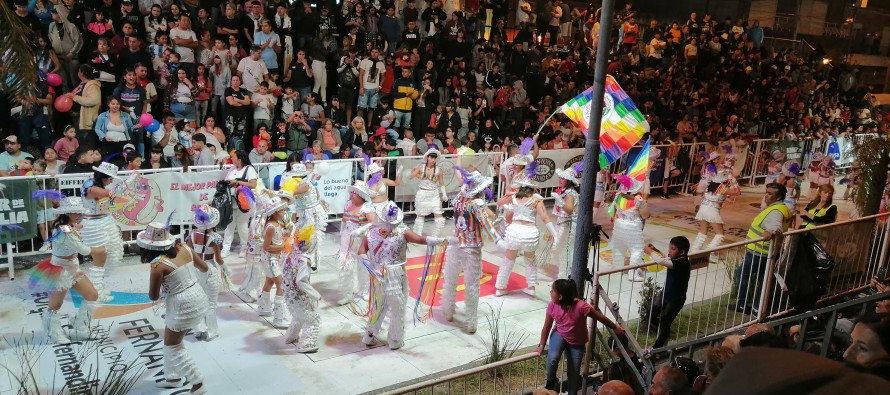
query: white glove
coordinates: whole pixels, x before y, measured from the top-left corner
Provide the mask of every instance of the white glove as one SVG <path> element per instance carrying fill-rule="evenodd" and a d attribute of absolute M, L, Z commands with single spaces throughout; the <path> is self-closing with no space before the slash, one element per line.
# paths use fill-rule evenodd
<path fill-rule="evenodd" d="M 547 222 L 546 226 L 548 230 L 554 238 L 556 241 L 556 239 L 559 234 L 558 230 L 553 222 Z"/>
<path fill-rule="evenodd" d="M 371 223 L 368 223 L 350 232 L 350 236 L 353 237 L 362 237 L 365 235 L 372 225 Z"/>
<path fill-rule="evenodd" d="M 125 183 L 128 185 L 132 185 L 136 183 L 139 177 L 139 172 L 137 171 L 133 171 L 126 180 Z"/>
<path fill-rule="evenodd" d="M 441 195 L 441 200 L 443 201 L 447 201 L 448 199 L 447 193 L 445 188 L 444 186 L 440 186 L 439 190 Z"/>
<path fill-rule="evenodd" d="M 448 239 L 444 238 L 441 238 L 437 237 L 427 236 L 426 239 L 426 245 L 435 245 L 440 244 L 444 242 L 447 244 Z"/>
<path fill-rule="evenodd" d="M 454 236 L 449 236 L 451 237 L 446 238 L 446 244 L 451 245 L 459 245 L 459 243 L 460 243 L 458 238 Z"/>
<path fill-rule="evenodd" d="M 563 206 L 565 202 L 564 198 L 559 194 L 555 192 L 552 192 L 550 196 L 554 198 L 554 204 L 557 206 Z"/>

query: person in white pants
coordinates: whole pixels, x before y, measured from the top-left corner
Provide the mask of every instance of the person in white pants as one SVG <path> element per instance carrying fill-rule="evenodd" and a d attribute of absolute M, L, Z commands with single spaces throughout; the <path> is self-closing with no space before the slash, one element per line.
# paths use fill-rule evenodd
<path fill-rule="evenodd" d="M 208 268 L 207 272 L 198 273 L 198 279 L 208 298 L 208 309 L 204 319 L 195 330 L 195 337 L 200 340 L 209 341 L 218 337 L 218 325 L 216 311 L 221 283 L 221 272 L 228 272 L 221 255 L 222 236 L 214 231 L 220 220 L 220 212 L 207 204 L 193 208 L 193 222 L 196 229 L 189 234 L 187 245 L 195 251 L 204 261 Z"/>
<path fill-rule="evenodd" d="M 707 153 L 705 166 L 706 170 L 703 180 L 706 187 L 698 210 L 695 219 L 699 221 L 699 231 L 690 248 L 692 252 L 700 251 L 707 238 L 709 226 L 714 228 L 715 236 L 705 249 L 711 249 L 719 247 L 724 239 L 724 223 L 720 211 L 723 203 L 729 195 L 737 195 L 741 192 L 733 170 L 735 156 L 729 153 L 724 157 L 717 152 Z"/>
<path fill-rule="evenodd" d="M 550 217 L 545 210 L 542 197 L 535 193 L 537 186 L 529 181 L 517 181 L 519 188 L 511 200 L 511 209 L 506 214 L 507 226 L 503 238 L 498 244 L 504 251 L 504 258 L 498 271 L 496 282 L 496 296 L 506 295 L 509 278 L 519 252 L 523 253 L 526 263 L 526 277 L 527 287 L 522 291 L 533 297 L 537 281 L 537 265 L 535 253 L 540 238 L 540 233 L 536 224 L 538 217 L 542 220 L 553 237 L 558 235 L 557 230 Z"/>
<path fill-rule="evenodd" d="M 238 207 L 237 202 L 233 208 L 233 218 L 224 231 L 224 238 L 222 256 L 226 258 L 229 254 L 233 243 L 236 230 L 241 244 L 241 251 L 238 257 L 245 257 L 247 251 L 248 230 L 254 211 L 255 205 L 250 207 L 246 213 Z M 230 156 L 235 167 L 231 168 L 224 179 L 229 182 L 230 187 L 236 189 L 239 187 L 244 187 L 253 190 L 257 189 L 259 176 L 256 170 L 252 165 L 247 153 L 243 151 L 236 151 Z"/>
<path fill-rule="evenodd" d="M 310 224 L 303 224 L 295 233 L 292 250 L 284 260 L 283 275 L 283 284 L 287 306 L 292 318 L 283 340 L 288 344 L 297 343 L 297 353 L 315 353 L 318 349 L 317 342 L 321 320 L 318 311 L 319 301 L 322 295 L 310 284 L 310 274 L 317 269 L 317 264 L 306 252 L 315 250 L 317 241 L 314 230 L 314 226 Z"/>
<path fill-rule="evenodd" d="M 369 281 L 368 272 L 362 268 L 358 268 L 359 263 L 356 251 L 358 246 L 353 240 L 362 237 L 368 222 L 366 213 L 372 207 L 366 202 L 370 201 L 370 192 L 366 182 L 358 180 L 348 188 L 350 199 L 341 219 L 339 260 L 338 281 L 342 297 L 337 304 L 344 305 L 354 300 L 367 299 Z"/>
<path fill-rule="evenodd" d="M 96 248 L 105 247 L 92 256 L 93 261 L 88 271 L 88 275 L 98 292 L 100 301 L 107 302 L 113 299 L 105 285 L 106 270 L 121 262 L 124 253 L 122 236 L 119 227 L 110 213 L 110 207 L 117 190 L 108 190 L 114 179 L 118 179 L 118 166 L 103 161 L 98 167 L 93 166 L 94 176 L 83 183 L 82 191 L 83 204 L 86 210 L 83 214 L 81 234 L 82 239 L 87 246 Z M 131 177 L 127 179 L 125 187 L 129 189 L 133 189 L 138 173 L 134 173 Z"/>
<path fill-rule="evenodd" d="M 558 169 L 554 172 L 559 177 L 557 190 L 552 193 L 554 204 L 552 213 L 555 218 L 557 232 L 552 249 L 551 262 L 557 266 L 558 270 L 557 279 L 567 277 L 571 270 L 571 251 L 574 239 L 574 231 L 577 221 L 576 205 L 579 200 L 578 186 L 581 182 L 580 178 L 583 167 L 583 162 L 578 162 L 570 169 Z"/>
<path fill-rule="evenodd" d="M 257 311 L 260 316 L 273 316 L 272 327 L 282 329 L 287 328 L 291 320 L 285 307 L 284 290 L 282 283 L 282 253 L 286 248 L 285 243 L 293 231 L 293 225 L 287 213 L 288 207 L 292 200 L 291 195 L 284 191 L 277 191 L 262 209 L 262 214 L 266 219 L 264 223 L 258 225 L 264 227 L 263 236 L 261 264 L 266 278 L 260 297 L 257 303 Z M 273 284 L 276 288 L 274 303 L 271 293 Z"/>
<path fill-rule="evenodd" d="M 477 328 L 481 269 L 481 251 L 484 244 L 483 230 L 489 234 L 497 243 L 501 238 L 492 224 L 496 214 L 486 207 L 486 203 L 491 196 L 490 186 L 493 181 L 492 177 L 484 177 L 477 171 L 471 172 L 456 167 L 461 172 L 463 185 L 459 194 L 451 201 L 455 211 L 455 227 L 453 237 L 449 238 L 450 248 L 446 249 L 444 267 L 444 283 L 441 307 L 446 321 L 453 321 L 459 274 L 463 270 L 464 280 L 465 331 L 471 334 L 475 333 Z"/>
<path fill-rule="evenodd" d="M 436 162 L 441 154 L 435 145 L 431 145 L 428 151 L 424 153 L 422 163 L 413 169 L 410 174 L 411 178 L 419 179 L 418 188 L 415 197 L 415 210 L 416 216 L 413 231 L 418 234 L 422 234 L 425 220 L 430 214 L 434 214 L 434 227 L 431 235 L 438 237 L 446 222 L 443 214 L 442 201 L 447 200 L 447 196 L 443 180 L 443 172 Z"/>
<path fill-rule="evenodd" d="M 618 195 L 613 203 L 611 208 L 613 219 L 613 234 L 611 240 L 611 245 L 613 257 L 612 265 L 624 265 L 626 253 L 630 250 L 630 265 L 635 265 L 643 263 L 643 249 L 644 245 L 643 226 L 643 221 L 651 215 L 646 201 L 640 194 L 643 187 L 643 183 L 625 175 L 614 176 L 619 182 Z M 646 278 L 641 268 L 637 269 L 631 274 L 630 281 L 642 281 Z"/>
<path fill-rule="evenodd" d="M 405 213 L 392 201 L 377 207 L 374 225 L 370 228 L 359 249 L 360 259 L 372 277 L 372 298 L 376 301 L 382 301 L 381 305 L 372 302 L 373 307 L 369 313 L 369 322 L 361 341 L 366 345 L 373 346 L 379 344 L 379 334 L 386 319 L 390 322 L 387 334 L 387 342 L 390 349 L 399 349 L 404 345 L 405 325 L 405 311 L 409 288 L 405 270 L 407 243 L 434 245 L 447 241 L 444 239 L 419 235 L 401 225 Z"/>
<path fill-rule="evenodd" d="M 52 254 L 50 258 L 39 263 L 31 272 L 31 278 L 29 282 L 35 290 L 46 289 L 51 293 L 43 317 L 43 329 L 48 342 L 52 344 L 67 344 L 73 341 L 92 340 L 90 323 L 93 313 L 102 305 L 98 300 L 98 293 L 89 278 L 79 268 L 78 254 L 85 255 L 103 253 L 106 247 L 89 247 L 82 240 L 79 232 L 81 216 L 86 210 L 80 197 L 68 197 L 60 199 L 59 207 L 53 210 L 58 217 L 54 224 L 54 229 L 49 240 L 52 242 Z M 58 311 L 62 306 L 69 289 L 73 289 L 84 298 L 71 324 L 72 330 L 70 336 L 63 330 Z"/>
<path fill-rule="evenodd" d="M 263 234 L 264 228 L 261 226 L 251 226 L 249 228 L 245 259 L 245 265 L 247 272 L 247 276 L 233 293 L 240 299 L 245 302 L 252 303 L 258 300 L 265 278 L 263 271 L 261 260 L 262 254 Z M 272 196 L 272 190 L 264 189 L 257 192 L 256 197 L 256 203 L 257 207 L 263 207 Z M 253 220 L 259 223 L 265 223 L 264 219 L 258 216 Z"/>
<path fill-rule="evenodd" d="M 292 178 L 285 182 L 281 189 L 281 192 L 291 193 L 294 210 L 293 214 L 302 224 L 312 225 L 316 233 L 316 240 L 322 240 L 324 236 L 327 223 L 327 212 L 325 208 L 319 191 L 315 184 L 317 180 L 315 176 L 307 167 L 305 163 L 293 163 L 291 166 L 291 172 Z M 315 262 L 319 261 L 317 246 L 311 251 L 304 252 Z"/>

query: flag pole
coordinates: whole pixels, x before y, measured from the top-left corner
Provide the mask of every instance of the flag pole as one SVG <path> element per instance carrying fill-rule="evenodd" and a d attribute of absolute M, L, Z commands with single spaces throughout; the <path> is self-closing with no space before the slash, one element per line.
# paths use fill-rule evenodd
<path fill-rule="evenodd" d="M 575 235 L 571 278 L 575 280 L 579 298 L 584 298 L 585 283 L 591 273 L 587 267 L 587 263 L 589 259 L 589 247 L 592 241 L 599 239 L 600 226 L 594 224 L 592 215 L 597 174 L 600 170 L 599 158 L 600 154 L 600 141 L 599 141 L 604 103 L 604 92 L 610 45 L 612 18 L 614 0 L 603 0 L 600 17 L 600 33 L 595 66 L 591 107 L 591 117 L 585 145 L 585 162 L 580 189 L 580 201 L 577 206 L 578 216 Z M 595 272 L 598 268 L 598 262 L 594 261 L 593 267 L 589 269 Z"/>

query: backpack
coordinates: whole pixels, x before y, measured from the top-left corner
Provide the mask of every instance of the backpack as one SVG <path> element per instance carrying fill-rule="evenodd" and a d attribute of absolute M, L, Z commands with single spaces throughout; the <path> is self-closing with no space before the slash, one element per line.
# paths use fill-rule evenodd
<path fill-rule="evenodd" d="M 220 220 L 218 225 L 219 229 L 225 229 L 231 222 L 233 218 L 233 204 L 231 195 L 229 192 L 229 184 L 225 181 L 219 181 L 216 186 L 216 190 L 211 205 L 219 211 L 220 215 Z"/>
<path fill-rule="evenodd" d="M 346 88 L 353 88 L 357 86 L 357 77 L 356 73 L 352 71 L 350 67 L 346 67 L 343 71 L 339 73 L 338 80 L 338 86 Z"/>
<path fill-rule="evenodd" d="M 496 107 L 503 108 L 508 106 L 510 93 L 509 89 L 505 86 L 501 87 L 497 94 L 493 104 Z"/>
<path fill-rule="evenodd" d="M 240 187 L 235 189 L 234 204 L 242 213 L 248 213 L 251 209 L 255 201 L 255 197 L 250 189 L 245 187 Z M 236 179 L 242 181 L 247 181 L 246 176 L 247 171 L 251 166 L 245 167 L 241 177 Z M 259 188 L 259 179 L 257 179 L 258 184 L 257 185 Z"/>

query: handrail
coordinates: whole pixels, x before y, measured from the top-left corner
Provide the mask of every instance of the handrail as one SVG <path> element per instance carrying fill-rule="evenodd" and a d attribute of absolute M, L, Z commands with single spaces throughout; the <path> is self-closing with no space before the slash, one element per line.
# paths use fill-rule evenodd
<path fill-rule="evenodd" d="M 479 366 L 470 369 L 417 383 L 394 390 L 383 392 L 382 395 L 397 395 L 419 390 L 442 383 L 455 380 L 466 377 L 471 375 L 488 371 L 521 362 L 544 356 L 535 352 L 531 352 L 492 363 Z"/>
<path fill-rule="evenodd" d="M 886 292 L 880 293 L 859 298 L 849 301 L 809 311 L 793 316 L 766 322 L 770 325 L 775 326 L 787 324 L 792 322 L 799 321 L 834 311 L 845 309 L 852 306 L 890 298 L 890 291 Z M 682 349 L 696 346 L 697 344 L 708 343 L 720 339 L 740 329 L 739 327 L 734 327 L 717 333 L 685 342 L 669 345 L 653 350 L 652 354 Z"/>

